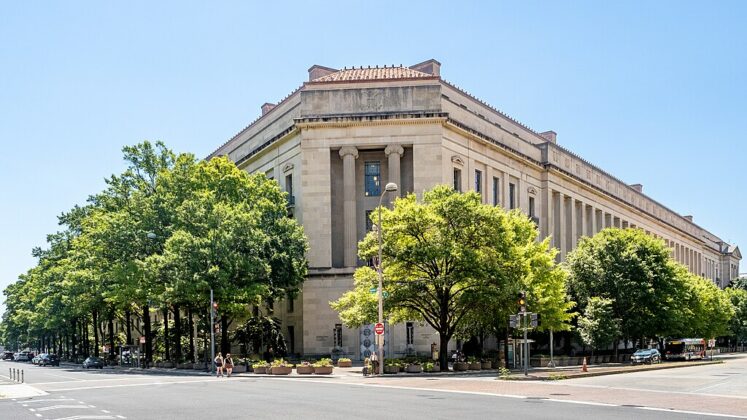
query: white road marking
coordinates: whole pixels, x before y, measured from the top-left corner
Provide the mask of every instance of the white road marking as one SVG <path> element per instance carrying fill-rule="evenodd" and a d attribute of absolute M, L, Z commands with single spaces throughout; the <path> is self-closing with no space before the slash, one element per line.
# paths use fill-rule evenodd
<path fill-rule="evenodd" d="M 164 382 L 148 383 L 126 384 L 112 385 L 90 386 L 86 386 L 70 388 L 52 389 L 48 390 L 51 392 L 68 391 L 72 391 L 94 389 L 104 389 L 109 388 L 130 387 L 145 386 L 160 385 L 182 384 L 191 383 L 195 383 L 212 382 L 219 381 L 219 379 L 211 378 L 212 379 L 194 380 L 182 381 Z"/>
<path fill-rule="evenodd" d="M 672 391 L 643 388 L 623 387 L 600 385 L 580 384 L 564 381 L 555 381 L 551 382 L 539 381 L 532 381 L 532 383 L 537 385 L 556 386 L 567 387 L 565 386 L 604 389 L 634 391 L 639 392 L 671 394 L 690 395 L 697 395 L 713 397 L 747 399 L 747 396 L 726 394 L 698 393 L 698 390 L 692 391 Z"/>
<path fill-rule="evenodd" d="M 126 417 L 121 415 L 117 415 L 116 417 L 122 419 L 126 419 Z"/>
<path fill-rule="evenodd" d="M 55 406 L 43 407 L 39 408 L 38 411 L 46 411 L 60 409 L 75 409 L 82 408 L 86 409 L 90 408 L 86 405 L 53 405 Z"/>
<path fill-rule="evenodd" d="M 672 409 L 661 408 L 651 407 L 634 407 L 642 410 L 656 411 L 660 411 L 674 413 L 689 414 L 703 416 L 723 417 L 743 419 L 747 419 L 747 416 L 734 415 L 703 412 L 692 411 Z"/>
<path fill-rule="evenodd" d="M 104 409 L 100 410 L 105 413 L 110 413 L 110 411 L 108 410 L 102 410 Z"/>
<path fill-rule="evenodd" d="M 23 401 L 19 401 L 16 403 L 23 403 L 24 406 L 27 406 L 27 403 L 47 402 L 62 401 L 71 401 L 74 399 L 70 398 L 66 398 L 62 397 L 64 398 L 48 399 L 32 399 Z"/>
<path fill-rule="evenodd" d="M 42 414 L 36 413 L 35 416 L 40 417 L 42 417 Z"/>
<path fill-rule="evenodd" d="M 75 377 L 63 375 L 48 373 L 50 372 L 45 372 L 46 375 L 58 377 L 62 378 L 69 379 L 76 381 L 80 381 L 83 379 L 79 379 Z"/>
<path fill-rule="evenodd" d="M 107 419 L 111 419 L 115 418 L 111 416 L 91 415 L 75 415 L 77 416 L 73 416 L 55 419 L 53 420 L 75 420 L 92 419 L 90 420 L 96 419 L 100 419 L 102 420 Z"/>
<path fill-rule="evenodd" d="M 42 382 L 35 383 L 32 385 L 44 385 L 61 384 L 75 382 L 94 382 L 117 381 L 140 380 L 148 379 L 145 377 L 139 377 L 114 378 L 100 379 L 81 379 L 73 381 L 64 381 Z"/>

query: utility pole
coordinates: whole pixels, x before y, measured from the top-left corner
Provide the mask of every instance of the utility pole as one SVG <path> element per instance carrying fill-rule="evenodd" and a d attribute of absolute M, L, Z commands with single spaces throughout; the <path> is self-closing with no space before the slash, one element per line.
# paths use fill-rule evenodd
<path fill-rule="evenodd" d="M 214 320 L 215 314 L 213 296 L 213 290 L 211 287 L 210 292 L 210 320 L 211 342 L 211 358 L 209 362 L 210 366 L 210 370 L 211 374 L 214 373 L 214 369 L 215 367 L 214 363 L 215 357 L 215 337 Z"/>

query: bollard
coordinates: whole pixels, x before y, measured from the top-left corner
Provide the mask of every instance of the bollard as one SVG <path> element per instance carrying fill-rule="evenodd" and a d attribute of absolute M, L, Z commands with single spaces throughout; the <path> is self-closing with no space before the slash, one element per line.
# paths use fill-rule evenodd
<path fill-rule="evenodd" d="M 21 370 L 21 383 L 24 383 L 24 372 L 25 371 Z"/>

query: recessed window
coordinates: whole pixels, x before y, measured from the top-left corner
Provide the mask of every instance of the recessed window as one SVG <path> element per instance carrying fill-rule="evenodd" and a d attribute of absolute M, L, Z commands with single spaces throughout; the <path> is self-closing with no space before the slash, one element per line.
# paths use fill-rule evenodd
<path fill-rule="evenodd" d="M 530 196 L 528 206 L 529 204 L 529 215 L 530 217 L 534 217 L 535 215 L 535 198 Z"/>
<path fill-rule="evenodd" d="M 342 324 L 335 324 L 334 333 L 334 343 L 336 347 L 342 347 L 343 342 L 342 341 Z"/>
<path fill-rule="evenodd" d="M 414 323 L 412 322 L 407 322 L 406 325 L 406 344 L 409 345 L 413 345 L 414 343 Z"/>
<path fill-rule="evenodd" d="M 509 209 L 514 209 L 515 207 L 515 184 L 511 183 L 509 185 Z"/>
<path fill-rule="evenodd" d="M 461 186 L 461 170 L 456 168 L 454 168 L 453 173 L 453 187 L 455 191 L 460 192 L 462 191 Z"/>
<path fill-rule="evenodd" d="M 478 170 L 475 170 L 475 191 L 480 194 L 482 194 L 482 171 Z"/>
<path fill-rule="evenodd" d="M 379 196 L 381 193 L 380 162 L 365 162 L 365 196 Z"/>
<path fill-rule="evenodd" d="M 492 195 L 493 205 L 498 205 L 499 203 L 499 189 L 500 179 L 497 177 L 493 177 L 492 190 Z"/>

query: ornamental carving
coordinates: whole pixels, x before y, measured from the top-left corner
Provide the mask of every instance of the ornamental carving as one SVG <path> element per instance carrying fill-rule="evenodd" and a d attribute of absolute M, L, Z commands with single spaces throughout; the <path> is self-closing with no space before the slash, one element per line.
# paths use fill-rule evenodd
<path fill-rule="evenodd" d="M 358 157 L 358 151 L 356 147 L 350 146 L 345 146 L 340 149 L 339 154 L 343 158 L 348 155 L 352 155 L 356 160 Z"/>
<path fill-rule="evenodd" d="M 527 191 L 529 194 L 533 194 L 536 195 L 536 193 L 537 193 L 535 188 L 530 186 L 531 187 L 528 187 Z"/>
<path fill-rule="evenodd" d="M 291 171 L 294 167 L 295 166 L 291 163 L 287 163 L 283 168 L 283 172 L 287 172 Z"/>
<path fill-rule="evenodd" d="M 464 165 L 464 161 L 459 156 L 455 155 L 451 157 L 451 161 L 456 164 L 460 165 Z"/>

